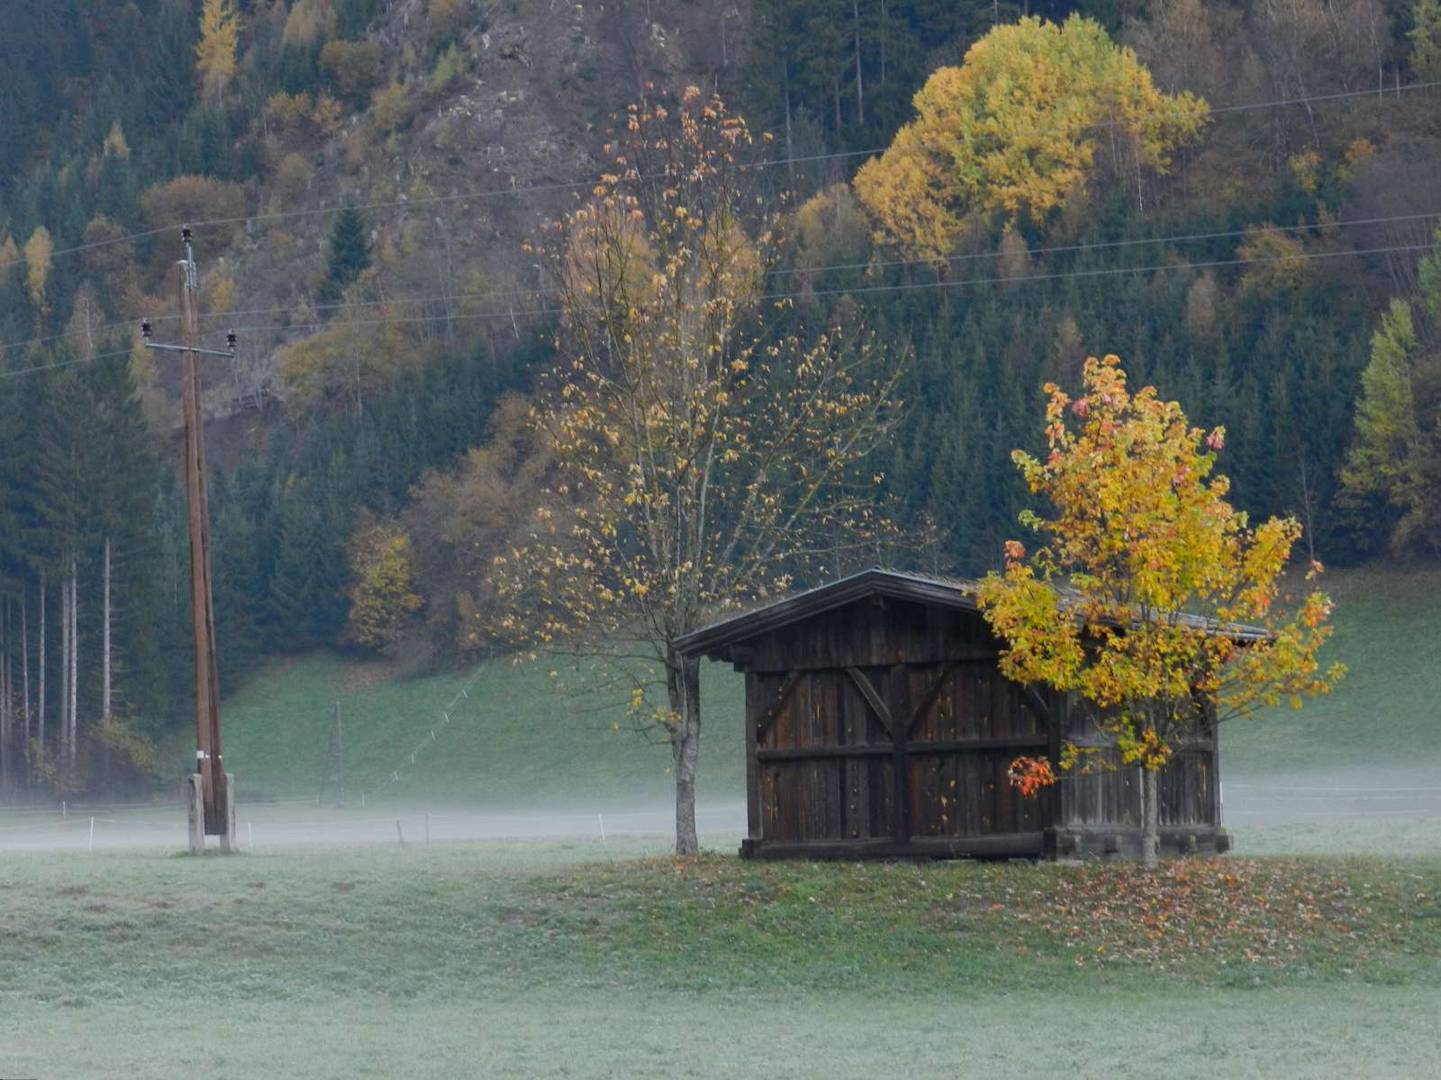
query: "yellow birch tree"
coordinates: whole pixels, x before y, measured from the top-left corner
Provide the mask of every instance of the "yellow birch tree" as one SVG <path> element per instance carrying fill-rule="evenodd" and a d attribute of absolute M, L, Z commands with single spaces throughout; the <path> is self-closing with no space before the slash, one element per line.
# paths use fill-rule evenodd
<path fill-rule="evenodd" d="M 676 794 L 676 853 L 697 851 L 694 800 L 701 724 L 698 658 L 681 656 L 675 642 L 715 614 L 789 588 L 793 575 L 820 577 L 840 558 L 854 557 L 880 527 L 875 494 L 880 479 L 865 460 L 895 426 L 900 365 L 881 355 L 866 334 L 836 330 L 806 338 L 781 330 L 777 312 L 764 297 L 765 274 L 778 248 L 777 219 L 760 211 L 743 166 L 753 140 L 746 123 L 693 87 L 678 101 L 649 101 L 630 108 L 604 176 L 581 205 L 553 224 L 541 253 L 560 294 L 559 363 L 531 414 L 555 460 L 547 500 L 536 510 L 528 537 L 494 559 L 492 575 L 503 610 L 499 632 L 532 648 L 595 655 L 628 680 L 633 716 L 670 745 Z"/>
<path fill-rule="evenodd" d="M 38 226 L 24 246 L 27 290 L 36 312 L 42 316 L 47 309 L 46 295 L 49 276 L 52 266 L 53 244 L 50 234 L 44 226 Z"/>
<path fill-rule="evenodd" d="M 979 602 L 1003 645 L 1002 668 L 1008 678 L 1074 692 L 1092 709 L 1097 728 L 1115 738 L 1119 763 L 1141 768 L 1143 860 L 1155 865 L 1159 835 L 1158 778 L 1182 738 L 1203 726 L 1285 702 L 1299 709 L 1305 697 L 1325 694 L 1345 673 L 1340 664 L 1323 671 L 1317 654 L 1329 636 L 1330 599 L 1313 590 L 1285 613 L 1278 604 L 1282 576 L 1301 529 L 1295 518 L 1271 519 L 1256 527 L 1228 502 L 1229 481 L 1213 471 L 1225 430 L 1192 428 L 1178 403 L 1162 401 L 1153 386 L 1131 393 L 1116 356 L 1086 360 L 1083 396 L 1073 400 L 1056 385 L 1047 385 L 1046 435 L 1050 450 L 1044 461 L 1018 450 L 1013 455 L 1031 491 L 1053 504 L 1055 516 L 1024 512 L 1021 521 L 1043 537 L 1043 546 L 1028 556 L 1020 541 L 1008 541 L 1006 569 L 982 582 Z M 1048 763 L 1017 759 L 1011 780 L 1028 795 L 1054 779 Z M 1059 762 L 1063 768 L 1106 765 L 1094 753 L 1067 746 Z"/>
<path fill-rule="evenodd" d="M 1133 170 L 1167 171 L 1174 149 L 1195 136 L 1207 120 L 1208 106 L 1189 92 L 1170 96 L 1159 90 L 1132 50 L 1115 45 L 1097 22 L 1074 14 L 1061 25 L 1033 17 L 995 28 L 968 50 L 961 66 L 938 68 L 914 97 L 916 118 L 901 128 L 884 154 L 865 164 L 854 179 L 855 190 L 877 224 L 878 238 L 942 267 L 973 216 L 1029 214 L 1039 220 L 1061 204 L 1091 176 L 1100 148 L 1126 146 Z"/>
<path fill-rule="evenodd" d="M 210 100 L 218 99 L 229 85 L 235 73 L 239 26 L 237 15 L 230 0 L 204 0 L 201 13 L 200 39 L 196 47 L 196 69 L 200 79 L 203 95 Z"/>

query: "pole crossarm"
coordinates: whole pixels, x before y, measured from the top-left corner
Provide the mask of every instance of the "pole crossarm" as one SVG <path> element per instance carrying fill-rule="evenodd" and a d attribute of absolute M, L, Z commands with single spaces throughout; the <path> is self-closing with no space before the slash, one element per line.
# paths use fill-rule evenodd
<path fill-rule="evenodd" d="M 236 358 L 234 350 L 223 351 L 197 347 L 193 348 L 182 345 L 177 345 L 153 342 L 146 340 L 145 345 L 148 349 L 167 351 L 193 353 L 199 355 L 206 355 L 232 359 Z"/>

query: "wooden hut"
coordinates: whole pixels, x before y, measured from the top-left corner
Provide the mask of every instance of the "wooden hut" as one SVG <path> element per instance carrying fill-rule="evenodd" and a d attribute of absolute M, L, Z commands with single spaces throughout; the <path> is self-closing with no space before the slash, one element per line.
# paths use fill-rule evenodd
<path fill-rule="evenodd" d="M 728 662 L 745 674 L 748 834 L 740 854 L 752 857 L 1019 857 L 1139 854 L 1141 835 L 1140 781 L 1136 767 L 1103 768 L 1085 775 L 1069 775 L 1037 796 L 1025 798 L 1007 782 L 1008 765 L 1019 755 L 1048 756 L 1055 765 L 1064 742 L 1100 748 L 1116 762 L 1114 747 L 1070 696 L 1013 683 L 999 672 L 1000 643 L 980 613 L 970 583 L 872 569 L 702 628 L 681 640 L 682 652 Z M 1160 777 L 1162 851 L 1226 851 L 1230 840 L 1220 824 L 1215 723 L 1202 719 Z"/>

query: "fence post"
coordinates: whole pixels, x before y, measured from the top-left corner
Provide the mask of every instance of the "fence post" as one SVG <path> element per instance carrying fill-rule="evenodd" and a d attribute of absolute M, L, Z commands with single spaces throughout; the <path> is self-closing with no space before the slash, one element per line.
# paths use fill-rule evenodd
<path fill-rule="evenodd" d="M 401 820 L 396 818 L 395 822 L 398 841 L 402 845 L 405 843 L 403 835 Z"/>
<path fill-rule="evenodd" d="M 430 844 L 430 816 L 428 812 L 426 812 L 424 818 L 425 844 L 428 848 Z"/>
<path fill-rule="evenodd" d="M 93 847 L 95 820 L 93 815 L 90 817 L 89 830 L 88 851 L 93 853 Z"/>
<path fill-rule="evenodd" d="M 225 776 L 226 786 L 225 796 L 226 804 L 225 831 L 220 838 L 220 845 L 221 851 L 228 854 L 238 851 L 238 846 L 236 842 L 235 793 L 235 774 L 226 772 Z"/>
<path fill-rule="evenodd" d="M 598 812 L 597 815 L 600 831 L 600 836 L 602 843 L 605 843 L 607 840 L 602 813 Z"/>

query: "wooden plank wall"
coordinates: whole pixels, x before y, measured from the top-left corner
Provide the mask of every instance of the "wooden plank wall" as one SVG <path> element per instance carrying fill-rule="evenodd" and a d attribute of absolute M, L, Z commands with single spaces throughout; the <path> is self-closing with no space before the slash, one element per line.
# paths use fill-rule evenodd
<path fill-rule="evenodd" d="M 891 600 L 883 605 L 861 602 L 746 642 L 750 823 L 751 839 L 767 844 L 938 842 L 989 837 L 1036 836 L 1050 826 L 1091 831 L 1140 828 L 1139 778 L 1134 767 L 1116 767 L 1116 753 L 1081 709 L 1058 694 L 1037 695 L 1004 679 L 997 666 L 997 646 L 980 616 L 972 613 Z M 1162 826 L 1205 827 L 1216 824 L 1215 737 L 1199 728 L 1163 775 L 1160 795 Z M 1009 764 L 1019 754 L 1054 755 L 1063 738 L 1100 747 L 1104 766 L 1087 775 L 1071 775 L 1040 798 L 1025 798 L 1006 781 Z M 905 741 L 905 755 L 896 755 L 893 735 Z M 1050 730 L 1051 717 L 1065 730 Z"/>

